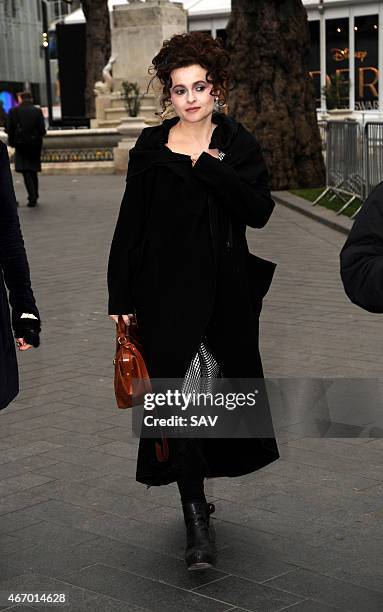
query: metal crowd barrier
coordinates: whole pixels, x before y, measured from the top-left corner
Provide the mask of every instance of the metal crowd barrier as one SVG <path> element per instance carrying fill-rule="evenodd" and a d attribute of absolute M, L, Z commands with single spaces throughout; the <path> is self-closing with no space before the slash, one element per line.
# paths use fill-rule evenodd
<path fill-rule="evenodd" d="M 312 204 L 316 205 L 326 194 L 331 194 L 330 201 L 337 196 L 345 203 L 337 212 L 337 216 L 343 212 L 358 198 L 364 199 L 367 191 L 364 137 L 360 126 L 357 122 L 349 121 L 327 121 L 326 158 L 326 188 Z M 353 217 L 358 213 L 354 213 Z"/>
<path fill-rule="evenodd" d="M 373 122 L 367 122 L 365 128 L 365 148 L 366 170 L 367 195 L 381 182 L 383 181 L 383 123 Z"/>
<path fill-rule="evenodd" d="M 344 203 L 336 214 L 340 214 L 349 207 L 356 198 L 360 198 L 362 202 L 383 179 L 383 123 L 375 122 L 367 122 L 363 130 L 356 121 L 347 120 L 345 121 L 329 121 L 325 127 L 322 121 L 320 126 L 322 141 L 326 143 L 325 151 L 326 161 L 326 188 L 312 204 L 316 205 L 326 195 L 330 194 L 330 200 L 338 196 Z M 361 207 L 360 205 L 351 218 L 355 218 Z M 326 133 L 325 138 L 323 134 L 324 128 Z"/>
<path fill-rule="evenodd" d="M 326 153 L 327 137 L 327 121 L 325 120 L 318 120 L 318 126 L 320 134 L 322 145 L 322 150 L 324 154 Z"/>

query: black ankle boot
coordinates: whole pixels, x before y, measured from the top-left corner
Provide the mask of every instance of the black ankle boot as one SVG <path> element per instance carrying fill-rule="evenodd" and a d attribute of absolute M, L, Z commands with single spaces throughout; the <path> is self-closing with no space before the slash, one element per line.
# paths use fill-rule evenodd
<path fill-rule="evenodd" d="M 213 539 L 210 534 L 210 525 L 209 521 L 210 515 L 215 509 L 214 504 L 201 501 L 186 502 L 182 504 L 186 529 L 186 538 L 187 540 L 185 552 L 185 560 L 189 570 L 207 569 L 215 566 L 216 560 L 216 551 Z"/>

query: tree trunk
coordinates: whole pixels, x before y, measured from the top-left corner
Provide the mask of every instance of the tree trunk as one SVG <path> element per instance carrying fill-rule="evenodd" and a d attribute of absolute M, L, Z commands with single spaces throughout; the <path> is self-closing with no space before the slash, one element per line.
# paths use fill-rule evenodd
<path fill-rule="evenodd" d="M 269 168 L 272 188 L 276 190 L 300 187 L 314 187 L 325 185 L 325 171 L 317 119 L 313 86 L 309 76 L 306 61 L 311 46 L 306 11 L 300 0 L 232 0 L 232 12 L 227 28 L 226 48 L 230 51 L 234 87 L 228 98 L 228 111 L 258 138 Z"/>
<path fill-rule="evenodd" d="M 102 70 L 109 60 L 111 51 L 111 40 L 110 23 L 108 5 L 108 0 L 81 0 L 82 7 L 86 21 L 86 78 L 85 101 L 87 116 L 94 118 L 95 114 L 95 96 L 93 91 L 95 82 L 102 79 Z"/>

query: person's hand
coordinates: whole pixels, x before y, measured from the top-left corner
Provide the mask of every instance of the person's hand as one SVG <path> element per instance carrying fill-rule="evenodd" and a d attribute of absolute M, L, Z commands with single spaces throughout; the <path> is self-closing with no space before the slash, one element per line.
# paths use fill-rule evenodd
<path fill-rule="evenodd" d="M 25 342 L 24 338 L 17 338 L 16 340 L 16 344 L 19 350 L 21 351 L 25 351 L 31 348 L 33 348 L 32 345 Z"/>
<path fill-rule="evenodd" d="M 19 313 L 13 311 L 12 316 L 12 321 L 14 336 L 16 340 L 16 344 L 19 350 L 27 350 L 32 347 L 38 347 L 40 344 L 40 339 L 41 323 L 39 319 L 35 318 L 22 318 Z"/>
<path fill-rule="evenodd" d="M 214 148 L 216 149 L 207 149 L 206 152 L 210 154 L 212 156 L 218 158 L 219 156 L 219 152 L 218 148 Z"/>
<path fill-rule="evenodd" d="M 124 321 L 126 325 L 129 325 L 130 323 L 130 319 L 134 319 L 134 314 L 124 314 L 120 316 L 122 316 Z M 117 325 L 119 315 L 109 315 L 116 323 Z"/>
<path fill-rule="evenodd" d="M 192 162 L 193 167 L 194 165 L 195 164 L 202 153 L 205 152 L 214 157 L 218 159 L 219 154 L 219 150 L 217 148 L 213 149 L 206 148 L 206 149 L 201 150 L 199 154 L 191 156 Z"/>

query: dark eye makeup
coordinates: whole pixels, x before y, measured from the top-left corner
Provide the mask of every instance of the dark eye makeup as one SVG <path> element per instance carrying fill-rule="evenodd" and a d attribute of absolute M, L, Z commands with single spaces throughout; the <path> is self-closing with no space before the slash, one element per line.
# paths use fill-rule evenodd
<path fill-rule="evenodd" d="M 202 91 L 206 89 L 206 86 L 202 85 L 200 85 L 196 87 L 196 89 Z M 181 89 L 176 89 L 174 93 L 178 94 L 185 91 L 184 88 L 179 88 Z"/>

